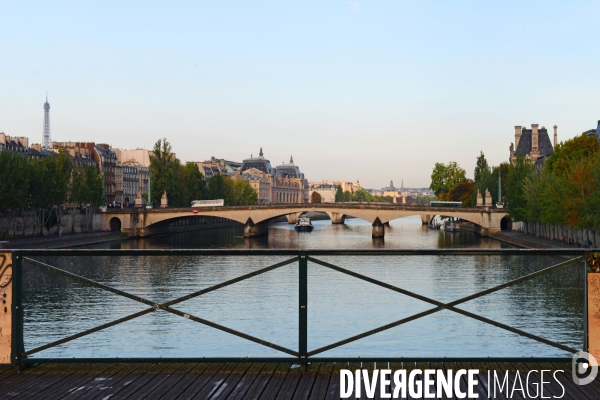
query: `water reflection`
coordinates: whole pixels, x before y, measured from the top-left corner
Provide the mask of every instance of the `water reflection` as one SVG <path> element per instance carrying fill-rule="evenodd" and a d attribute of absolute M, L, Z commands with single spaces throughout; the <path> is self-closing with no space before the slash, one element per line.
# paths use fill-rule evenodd
<path fill-rule="evenodd" d="M 508 245 L 465 232 L 449 233 L 426 229 L 417 217 L 392 221 L 384 239 L 372 240 L 370 223 L 350 218 L 345 225 L 333 225 L 328 221 L 314 221 L 315 229 L 311 232 L 297 232 L 287 223 L 271 224 L 268 236 L 246 239 L 241 228 L 201 231 L 93 246 L 97 248 L 134 248 L 157 249 L 180 248 L 437 248 L 460 247 L 500 248 Z M 552 265 L 562 260 L 555 257 L 448 256 L 356 257 L 322 257 L 326 261 L 440 301 L 452 301 Z M 164 302 L 283 260 L 286 257 L 216 257 L 167 256 L 163 257 L 99 257 L 47 258 L 47 262 L 102 283 L 156 302 Z M 327 352 L 323 356 L 547 356 L 566 355 L 559 350 L 448 311 L 443 311 Z M 159 311 L 35 355 L 68 357 L 153 356 L 280 356 L 284 354 L 177 316 Z M 175 305 L 177 309 L 295 350 L 298 345 L 298 284 L 297 263 Z M 428 309 L 430 305 L 309 262 L 309 350 L 314 349 Z M 583 301 L 581 269 L 570 267 L 460 305 L 464 309 L 572 347 L 580 348 L 583 334 Z M 24 269 L 26 350 L 147 308 L 142 304 L 27 265 Z"/>

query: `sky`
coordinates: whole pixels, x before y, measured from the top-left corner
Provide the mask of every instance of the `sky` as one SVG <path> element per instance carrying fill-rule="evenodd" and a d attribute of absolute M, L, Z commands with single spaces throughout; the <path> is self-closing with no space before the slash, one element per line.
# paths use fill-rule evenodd
<path fill-rule="evenodd" d="M 260 146 L 274 167 L 292 156 L 309 181 L 336 180 L 359 181 L 366 188 L 381 188 L 393 180 L 395 186 L 428 187 L 435 162 L 457 161 L 471 179 L 477 156 L 482 150 L 491 166 L 508 160 L 515 125 L 558 126 L 559 142 L 596 127 L 600 112 L 600 0 L 588 1 L 368 1 L 364 0 L 272 1 L 163 1 L 87 1 L 1 2 L 0 21 L 0 130 L 11 136 L 28 136 L 31 143 L 41 143 L 46 91 L 51 107 L 51 138 L 56 141 L 93 141 L 121 148 L 151 148 L 158 139 L 166 137 L 181 161 L 200 161 L 214 157 L 237 161 L 259 153 Z"/>

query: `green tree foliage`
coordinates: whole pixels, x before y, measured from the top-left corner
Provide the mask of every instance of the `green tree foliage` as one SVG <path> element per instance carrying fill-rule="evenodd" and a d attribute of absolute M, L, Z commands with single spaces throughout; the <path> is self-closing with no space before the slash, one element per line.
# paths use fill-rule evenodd
<path fill-rule="evenodd" d="M 93 231 L 93 215 L 98 208 L 105 204 L 104 185 L 104 180 L 102 175 L 95 166 L 86 164 L 79 168 L 73 170 L 71 192 L 71 197 L 75 203 L 85 205 L 85 226 L 88 231 Z"/>
<path fill-rule="evenodd" d="M 473 193 L 473 200 L 468 202 L 476 205 L 477 191 L 483 195 L 487 189 L 492 196 L 492 204 L 495 204 L 498 194 L 497 185 L 498 177 L 493 175 L 493 171 L 487 161 L 483 152 L 481 152 L 476 162 L 476 166 L 474 170 L 474 179 L 475 189 Z"/>
<path fill-rule="evenodd" d="M 431 176 L 431 180 L 430 189 L 432 189 L 437 197 L 441 200 L 446 200 L 449 193 L 453 186 L 466 177 L 466 172 L 455 162 L 449 162 L 448 164 L 436 163 Z"/>
<path fill-rule="evenodd" d="M 594 158 L 598 154 L 599 145 L 596 136 L 587 136 L 585 133 L 567 141 L 559 143 L 554 150 L 554 154 L 546 161 L 545 168 L 551 172 L 558 175 L 563 175 L 571 169 L 573 165 L 590 158 Z"/>
<path fill-rule="evenodd" d="M 175 187 L 176 181 L 175 176 L 179 165 L 180 168 L 180 163 L 173 163 L 174 159 L 171 146 L 167 139 L 163 138 L 158 140 L 155 144 L 153 150 L 150 160 L 150 166 L 149 166 L 151 185 L 151 197 L 154 202 L 159 202 L 165 190 L 172 205 L 172 201 L 179 202 L 179 193 L 175 193 Z"/>
<path fill-rule="evenodd" d="M 3 237 L 6 237 L 10 228 L 15 220 L 15 217 L 26 207 L 29 200 L 29 189 L 30 171 L 27 159 L 16 153 L 8 151 L 2 151 L 0 154 L 0 214 L 7 217 L 7 225 L 3 233 Z M 13 231 L 16 235 L 16 225 Z"/>
<path fill-rule="evenodd" d="M 491 174 L 489 180 L 488 189 L 492 197 L 492 203 L 494 204 L 503 200 L 498 198 L 498 181 L 500 175 L 502 186 L 502 197 L 505 197 L 505 190 L 506 180 L 508 173 L 509 167 L 509 163 L 501 163 L 500 165 L 492 168 Z"/>
<path fill-rule="evenodd" d="M 335 200 L 335 202 L 343 202 L 344 200 L 344 193 L 342 188 L 341 185 L 338 185 L 336 189 Z"/>
<path fill-rule="evenodd" d="M 227 200 L 229 197 L 229 187 L 225 181 L 225 177 L 219 174 L 214 174 L 210 179 L 208 183 L 207 190 L 207 199 L 220 199 Z"/>
<path fill-rule="evenodd" d="M 182 183 L 181 187 L 183 194 L 183 201 L 185 206 L 189 206 L 193 200 L 202 200 L 206 195 L 206 183 L 203 175 L 200 171 L 197 164 L 193 162 L 187 162 L 182 168 L 181 174 L 182 178 Z"/>
<path fill-rule="evenodd" d="M 506 193 L 505 197 L 508 208 L 508 215 L 515 221 L 527 221 L 528 210 L 527 205 L 527 201 L 525 187 L 526 181 L 533 172 L 533 167 L 530 160 L 525 159 L 525 156 L 519 155 L 516 159 L 515 163 L 509 166 L 506 182 Z"/>
<path fill-rule="evenodd" d="M 421 205 L 429 205 L 431 201 L 437 201 L 438 199 L 436 196 L 420 195 L 416 197 L 415 202 L 416 204 Z"/>
<path fill-rule="evenodd" d="M 225 204 L 231 206 L 252 205 L 256 204 L 257 200 L 257 193 L 248 182 L 241 179 L 233 179 L 229 177 L 225 177 L 225 182 L 229 187 L 228 192 L 228 196 L 225 200 Z"/>
<path fill-rule="evenodd" d="M 475 184 L 472 180 L 464 178 L 454 185 L 448 194 L 447 199 L 449 201 L 461 201 L 465 207 L 471 207 L 475 206 L 474 196 L 475 192 Z"/>

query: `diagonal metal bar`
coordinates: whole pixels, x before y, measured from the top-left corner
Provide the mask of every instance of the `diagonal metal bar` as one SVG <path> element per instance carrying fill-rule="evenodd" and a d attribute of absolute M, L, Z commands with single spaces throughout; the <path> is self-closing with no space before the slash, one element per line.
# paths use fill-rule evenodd
<path fill-rule="evenodd" d="M 157 310 L 154 308 L 150 308 L 144 310 L 110 322 L 90 329 L 67 337 L 47 344 L 30 350 L 20 354 L 24 357 L 65 343 L 96 332 L 133 319 L 147 314 Z"/>
<path fill-rule="evenodd" d="M 169 306 L 201 295 L 261 274 L 292 263 L 298 260 L 298 256 L 294 258 L 275 264 L 199 291 L 162 304 L 157 304 L 148 300 L 91 280 L 33 259 L 25 258 L 24 260 L 32 264 L 61 275 L 69 277 L 73 279 L 143 303 L 153 307 L 111 322 L 70 336 L 31 350 L 23 353 L 24 356 L 42 351 L 101 330 L 138 317 L 160 309 L 229 333 L 297 357 L 298 353 L 291 350 L 263 340 L 226 327 L 207 320 L 199 318 L 169 307 Z"/>
<path fill-rule="evenodd" d="M 290 349 L 274 344 L 244 333 L 204 319 L 185 313 L 182 311 L 166 306 L 161 306 L 161 309 L 179 316 L 211 327 L 251 341 L 280 351 L 294 356 L 299 358 L 299 353 Z"/>
<path fill-rule="evenodd" d="M 452 306 L 457 305 L 494 292 L 537 277 L 548 273 L 553 271 L 573 264 L 584 260 L 584 257 L 577 257 L 566 261 L 541 270 L 510 281 L 503 284 L 497 286 L 460 299 L 454 301 L 447 304 L 447 305 Z"/>
<path fill-rule="evenodd" d="M 310 257 L 309 260 L 310 261 L 323 266 L 337 271 L 354 277 L 374 284 L 388 289 L 420 300 L 443 308 L 446 305 L 443 303 L 418 294 L 378 280 L 369 277 L 326 262 Z"/>
<path fill-rule="evenodd" d="M 529 338 L 537 341 L 560 349 L 571 353 L 575 353 L 579 351 L 579 350 L 574 349 L 556 342 L 548 340 L 544 338 L 501 323 L 495 321 L 472 313 L 464 310 L 449 306 L 447 309 L 483 322 L 509 331 Z"/>
<path fill-rule="evenodd" d="M 436 307 L 425 311 L 399 320 L 360 334 L 351 337 L 317 349 L 308 352 L 306 356 L 310 357 L 314 355 L 349 343 L 366 337 L 375 334 L 412 321 L 435 313 L 443 309 L 440 307 Z"/>
<path fill-rule="evenodd" d="M 178 298 L 162 304 L 161 306 L 165 306 L 167 307 L 190 299 L 233 284 L 258 275 L 271 271 L 278 268 L 292 263 L 299 260 L 298 256 L 292 258 L 272 265 L 227 281 L 221 283 Z"/>
<path fill-rule="evenodd" d="M 495 321 L 454 307 L 454 305 L 462 303 L 488 294 L 536 277 L 567 266 L 582 260 L 584 257 L 578 257 L 555 265 L 495 287 L 467 297 L 448 303 L 442 303 L 437 301 L 371 278 L 311 257 L 309 260 L 318 264 L 386 288 L 432 304 L 438 305 L 438 307 L 426 311 L 397 321 L 352 337 L 314 350 L 308 353 L 308 357 L 314 355 L 389 329 L 445 309 L 458 313 L 526 337 L 557 348 L 574 353 L 578 351 L 563 345 Z"/>
<path fill-rule="evenodd" d="M 45 263 L 29 258 L 24 257 L 23 260 L 29 263 L 40 267 L 52 272 L 65 276 L 69 277 L 73 279 L 90 285 L 122 296 L 156 308 L 160 305 L 146 299 L 106 285 L 91 280 L 70 272 L 66 271 Z"/>

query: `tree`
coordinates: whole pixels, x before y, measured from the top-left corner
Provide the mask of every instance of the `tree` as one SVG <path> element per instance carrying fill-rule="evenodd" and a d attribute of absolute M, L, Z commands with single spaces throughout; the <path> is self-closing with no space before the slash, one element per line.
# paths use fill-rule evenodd
<path fill-rule="evenodd" d="M 503 200 L 498 198 L 498 180 L 500 175 L 501 179 L 502 189 L 502 197 L 506 196 L 505 195 L 506 184 L 506 180 L 508 173 L 509 167 L 509 163 L 501 163 L 500 165 L 492 168 L 491 175 L 489 179 L 488 189 L 491 195 L 492 199 L 492 203 L 497 203 Z"/>
<path fill-rule="evenodd" d="M 353 202 L 354 201 L 365 202 L 373 202 L 374 200 L 374 196 L 370 193 L 365 190 L 362 189 L 355 191 L 352 197 Z"/>
<path fill-rule="evenodd" d="M 336 189 L 335 200 L 335 202 L 343 202 L 344 200 L 344 193 L 342 188 L 341 185 L 338 185 Z"/>
<path fill-rule="evenodd" d="M 555 147 L 554 152 L 548 159 L 545 164 L 545 168 L 554 173 L 560 175 L 567 173 L 571 166 L 580 161 L 597 155 L 599 151 L 599 145 L 596 136 L 588 136 L 584 133 L 565 142 L 562 142 Z"/>
<path fill-rule="evenodd" d="M 200 200 L 205 197 L 206 183 L 203 175 L 200 171 L 197 164 L 193 162 L 187 162 L 182 169 L 182 174 L 183 182 L 182 187 L 184 202 L 186 206 L 189 206 L 193 200 Z"/>
<path fill-rule="evenodd" d="M 448 194 L 454 185 L 455 185 L 461 180 L 465 178 L 466 172 L 455 162 L 449 162 L 448 164 L 436 163 L 431 176 L 431 180 L 430 189 L 432 189 L 437 197 L 441 200 L 446 200 Z"/>
<path fill-rule="evenodd" d="M 454 185 L 448 194 L 447 199 L 450 201 L 461 201 L 464 207 L 471 207 L 475 206 L 475 184 L 472 180 L 464 178 Z"/>
<path fill-rule="evenodd" d="M 310 202 L 313 203 L 322 203 L 322 197 L 318 192 L 314 191 L 313 191 L 310 198 Z"/>
<path fill-rule="evenodd" d="M 342 197 L 342 202 L 348 202 L 352 201 L 352 193 L 349 191 L 344 191 Z"/>
<path fill-rule="evenodd" d="M 163 138 L 158 140 L 155 144 L 151 155 L 149 168 L 151 183 L 151 198 L 158 202 L 166 190 L 169 199 L 173 195 L 177 196 L 173 191 L 175 183 L 173 167 L 172 165 L 174 160 L 171 146 L 167 139 Z M 178 201 L 176 198 L 172 200 Z"/>
<path fill-rule="evenodd" d="M 7 236 L 11 226 L 16 217 L 27 205 L 29 198 L 29 185 L 30 173 L 28 160 L 24 157 L 16 153 L 9 151 L 2 151 L 0 154 L 0 215 L 3 214 L 7 216 L 7 224 L 3 233 L 4 238 Z M 16 234 L 16 224 L 13 231 L 13 238 Z"/>
<path fill-rule="evenodd" d="M 474 182 L 476 191 L 474 190 L 473 200 L 476 200 L 477 192 L 484 194 L 489 188 L 491 194 L 491 188 L 493 180 L 491 168 L 490 168 L 486 159 L 482 151 L 477 159 L 476 164 L 474 171 Z M 494 191 L 497 193 L 497 190 Z"/>
<path fill-rule="evenodd" d="M 439 199 L 435 196 L 422 195 L 418 195 L 415 200 L 415 203 L 419 205 L 429 205 L 431 201 L 436 201 Z"/>
<path fill-rule="evenodd" d="M 527 212 L 528 214 L 525 186 L 526 179 L 533 173 L 533 167 L 531 161 L 526 159 L 523 155 L 518 155 L 514 164 L 509 165 L 506 183 L 506 201 L 508 208 L 508 213 L 513 221 L 527 221 Z"/>
<path fill-rule="evenodd" d="M 229 177 L 224 178 L 225 183 L 229 188 L 227 192 L 228 196 L 225 200 L 226 205 L 234 206 L 247 205 L 252 205 L 256 204 L 257 200 L 257 193 L 250 184 L 246 181 L 242 179 L 233 179 Z"/>
<path fill-rule="evenodd" d="M 73 171 L 72 192 L 73 199 L 79 204 L 83 204 L 85 208 L 85 226 L 87 231 L 93 231 L 93 216 L 96 211 L 101 205 L 105 204 L 104 187 L 104 181 L 103 177 L 95 166 L 86 164 L 81 167 Z"/>
<path fill-rule="evenodd" d="M 229 191 L 230 189 L 225 180 L 223 176 L 219 174 L 214 174 L 210 179 L 208 183 L 207 192 L 207 198 L 212 200 L 213 199 L 221 199 L 225 200 L 227 206 L 227 200 L 229 197 Z"/>

